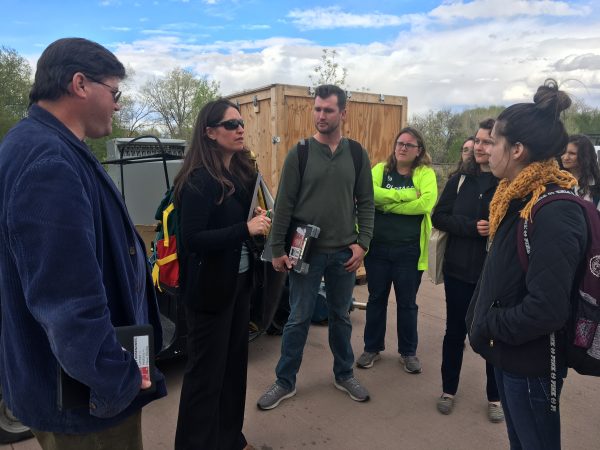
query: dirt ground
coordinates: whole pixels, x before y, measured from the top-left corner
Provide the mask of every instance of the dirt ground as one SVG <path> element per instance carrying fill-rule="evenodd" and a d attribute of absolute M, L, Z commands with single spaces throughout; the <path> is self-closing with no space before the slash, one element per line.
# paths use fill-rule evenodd
<path fill-rule="evenodd" d="M 250 354 L 245 429 L 246 438 L 259 450 L 326 449 L 445 449 L 452 450 L 475 449 L 498 450 L 508 448 L 505 424 L 491 424 L 487 419 L 487 404 L 485 396 L 485 367 L 482 359 L 467 346 L 455 408 L 451 415 L 443 416 L 436 411 L 436 400 L 441 392 L 440 366 L 442 341 L 445 325 L 445 306 L 442 286 L 434 286 L 424 277 L 418 297 L 419 311 L 419 344 L 418 353 L 423 365 L 423 373 L 416 376 L 403 371 L 396 352 L 396 307 L 392 293 L 388 314 L 387 349 L 373 368 L 366 370 L 356 369 L 355 374 L 371 392 L 371 401 L 358 404 L 333 386 L 332 359 L 327 340 L 327 328 L 322 326 L 311 327 L 297 384 L 297 395 L 270 411 L 259 411 L 256 406 L 257 399 L 274 380 L 274 368 L 279 357 L 280 337 L 262 336 L 250 344 Z M 563 450 L 600 450 L 600 434 L 598 406 L 600 402 L 600 379 L 592 377 L 582 377 L 571 371 L 566 380 L 561 400 Z M 168 380 L 169 396 L 148 406 L 143 413 L 144 445 L 145 450 L 173 449 L 174 437 L 181 382 L 185 361 L 177 360 L 160 365 Z M 352 340 L 356 358 L 362 352 L 365 311 L 355 310 L 351 315 L 354 328 Z M 15 450 L 40 449 L 34 439 L 12 445 Z M 367 301 L 367 286 L 356 286 L 355 296 L 358 301 Z"/>

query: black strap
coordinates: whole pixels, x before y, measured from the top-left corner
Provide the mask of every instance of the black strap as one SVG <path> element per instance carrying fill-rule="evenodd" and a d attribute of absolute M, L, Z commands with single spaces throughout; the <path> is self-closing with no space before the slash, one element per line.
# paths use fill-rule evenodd
<path fill-rule="evenodd" d="M 362 153 L 363 149 L 360 143 L 352 139 L 348 139 L 349 143 L 355 171 L 355 176 L 354 193 L 356 193 L 356 188 L 362 166 L 362 160 L 363 162 Z M 306 167 L 308 158 L 308 139 L 303 139 L 298 142 L 297 152 L 298 156 L 300 183 L 301 184 Z"/>

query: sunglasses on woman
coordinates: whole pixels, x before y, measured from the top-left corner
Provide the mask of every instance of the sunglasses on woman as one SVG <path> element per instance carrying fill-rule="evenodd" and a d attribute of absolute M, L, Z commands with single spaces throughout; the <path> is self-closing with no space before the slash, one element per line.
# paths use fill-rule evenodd
<path fill-rule="evenodd" d="M 222 126 L 227 130 L 236 130 L 240 125 L 243 129 L 244 127 L 244 121 L 240 119 L 230 119 L 232 120 L 228 120 L 220 122 L 212 126 L 213 127 L 218 127 Z"/>

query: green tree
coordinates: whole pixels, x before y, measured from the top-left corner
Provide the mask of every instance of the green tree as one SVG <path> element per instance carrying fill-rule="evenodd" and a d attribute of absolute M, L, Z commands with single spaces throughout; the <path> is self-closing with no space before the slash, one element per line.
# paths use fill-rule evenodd
<path fill-rule="evenodd" d="M 160 118 L 160 124 L 166 128 L 170 137 L 186 139 L 190 136 L 195 118 L 194 114 L 202 104 L 218 96 L 218 82 L 209 82 L 207 78 L 196 78 L 190 70 L 179 68 L 175 68 L 163 78 L 156 78 L 146 83 L 142 89 L 142 95 L 148 103 L 152 112 Z"/>
<path fill-rule="evenodd" d="M 1 46 L 0 49 L 0 139 L 4 136 L 9 129 L 19 120 L 25 117 L 28 109 L 28 97 L 32 82 L 31 76 L 32 70 L 28 62 L 14 50 Z"/>
<path fill-rule="evenodd" d="M 323 49 L 320 64 L 314 67 L 313 70 L 314 74 L 308 75 L 313 87 L 316 87 L 323 84 L 333 84 L 343 88 L 346 84 L 347 72 L 347 68 L 340 66 L 336 59 L 338 55 L 336 50 Z"/>
<path fill-rule="evenodd" d="M 431 110 L 422 115 L 414 115 L 409 122 L 409 125 L 421 132 L 425 141 L 428 151 L 435 162 L 451 162 L 449 155 L 449 150 L 453 142 L 457 139 L 460 134 L 460 129 L 458 115 L 453 113 L 448 109 L 444 109 L 437 111 Z"/>

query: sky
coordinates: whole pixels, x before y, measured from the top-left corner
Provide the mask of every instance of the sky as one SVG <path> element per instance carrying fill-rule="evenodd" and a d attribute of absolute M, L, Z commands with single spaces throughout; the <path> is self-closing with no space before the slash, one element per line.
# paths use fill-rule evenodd
<path fill-rule="evenodd" d="M 289 1 L 279 0 L 0 0 L 3 19 L 0 29 L 0 46 L 14 49 L 34 65 L 44 48 L 60 37 L 84 37 L 100 43 L 115 53 L 133 73 L 126 88 L 135 91 L 149 79 L 164 75 L 177 66 L 188 69 L 199 76 L 219 81 L 221 94 L 226 95 L 275 83 L 308 85 L 315 66 L 319 64 L 323 49 L 336 50 L 338 63 L 347 69 L 346 89 L 380 94 L 408 96 L 408 115 L 446 108 L 456 111 L 477 106 L 504 105 L 531 100 L 536 89 L 547 77 L 555 78 L 567 93 L 593 107 L 600 107 L 600 0 L 555 1 L 551 0 L 448 0 L 444 1 L 416 0 L 339 1 L 319 0 Z"/>

